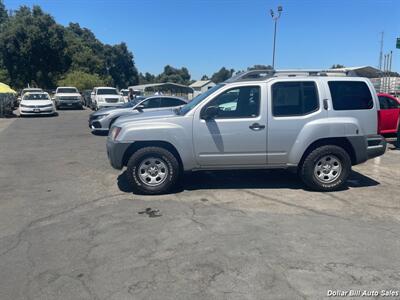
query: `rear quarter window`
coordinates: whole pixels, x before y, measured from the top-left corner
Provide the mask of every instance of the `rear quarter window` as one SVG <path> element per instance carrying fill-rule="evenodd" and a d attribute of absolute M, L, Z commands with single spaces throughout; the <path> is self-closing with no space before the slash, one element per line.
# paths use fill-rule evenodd
<path fill-rule="evenodd" d="M 365 82 L 359 81 L 330 81 L 328 83 L 332 99 L 333 106 L 334 110 L 365 110 L 373 108 L 373 99 L 372 95 L 368 86 Z"/>

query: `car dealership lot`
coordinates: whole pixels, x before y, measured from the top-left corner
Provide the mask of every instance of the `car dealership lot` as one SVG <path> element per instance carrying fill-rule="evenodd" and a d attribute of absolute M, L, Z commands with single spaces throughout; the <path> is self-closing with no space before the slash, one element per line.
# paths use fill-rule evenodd
<path fill-rule="evenodd" d="M 122 172 L 110 168 L 105 149 L 105 136 L 91 134 L 87 124 L 89 110 L 63 111 L 56 117 L 16 119 L 0 127 L 0 299 L 279 299 L 320 298 L 326 296 L 328 290 L 400 290 L 400 259 L 400 150 L 389 150 L 384 156 L 355 167 L 347 190 L 331 193 L 317 193 L 304 190 L 300 180 L 290 173 L 282 171 L 205 172 L 186 176 L 182 190 L 163 196 L 133 195 Z M 154 218 L 138 213 L 148 207 L 160 210 L 162 216 Z"/>

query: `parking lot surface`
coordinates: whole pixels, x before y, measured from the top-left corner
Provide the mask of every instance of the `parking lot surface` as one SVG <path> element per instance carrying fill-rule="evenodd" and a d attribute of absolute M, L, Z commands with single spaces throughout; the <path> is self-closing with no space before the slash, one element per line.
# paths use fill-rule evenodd
<path fill-rule="evenodd" d="M 182 189 L 173 194 L 158 196 L 134 195 L 126 181 L 124 173 L 110 168 L 105 151 L 105 136 L 91 134 L 87 125 L 89 110 L 66 111 L 55 117 L 15 119 L 2 127 L 0 134 L 0 299 L 265 299 L 320 299 L 326 297 L 328 290 L 400 290 L 400 150 L 389 150 L 384 156 L 355 167 L 346 190 L 332 193 L 307 192 L 294 174 L 283 171 L 205 172 L 186 176 Z M 138 214 L 146 208 L 158 209 L 163 216 L 151 218 L 148 214 Z"/>

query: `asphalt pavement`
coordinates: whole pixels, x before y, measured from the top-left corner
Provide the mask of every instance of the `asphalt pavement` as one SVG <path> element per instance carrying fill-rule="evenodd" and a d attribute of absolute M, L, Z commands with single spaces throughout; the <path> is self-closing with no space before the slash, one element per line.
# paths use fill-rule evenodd
<path fill-rule="evenodd" d="M 106 157 L 105 136 L 92 134 L 87 126 L 88 110 L 62 110 L 57 117 L 21 118 L 0 122 L 0 300 L 35 299 L 324 299 L 329 290 L 400 290 L 400 150 L 389 150 L 384 156 L 355 167 L 346 190 L 330 193 L 308 192 L 294 174 L 283 171 L 202 172 L 186 176 L 183 188 L 175 193 L 161 196 L 134 195 L 127 182 L 124 172 L 112 169 Z M 142 213 L 146 208 L 157 209 L 162 216 Z"/>

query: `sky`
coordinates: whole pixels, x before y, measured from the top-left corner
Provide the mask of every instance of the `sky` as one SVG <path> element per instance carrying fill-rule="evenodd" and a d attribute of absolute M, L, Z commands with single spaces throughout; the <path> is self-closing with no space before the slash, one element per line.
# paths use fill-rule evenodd
<path fill-rule="evenodd" d="M 4 0 L 7 9 L 17 9 L 22 5 L 39 5 L 60 23 L 66 25 L 71 22 L 76 22 L 94 32 L 97 38 L 104 43 L 111 44 L 125 42 L 133 53 L 136 66 L 140 72 L 161 73 L 165 65 L 169 64 L 175 67 L 188 67 L 193 79 L 199 79 L 204 74 L 209 76 L 224 66 L 238 70 L 243 70 L 255 64 L 272 64 L 273 24 L 269 11 L 282 4 L 283 12 L 278 22 L 275 65 L 275 69 L 304 68 L 328 68 L 335 64 L 350 66 L 368 65 L 378 67 L 381 33 L 384 32 L 384 54 L 393 50 L 392 70 L 400 72 L 400 49 L 396 49 L 396 38 L 400 36 L 400 0 L 221 0 L 24 0 Z"/>

